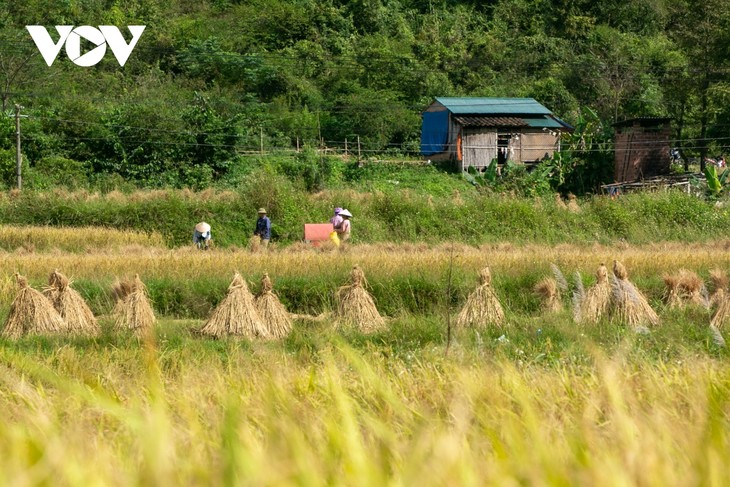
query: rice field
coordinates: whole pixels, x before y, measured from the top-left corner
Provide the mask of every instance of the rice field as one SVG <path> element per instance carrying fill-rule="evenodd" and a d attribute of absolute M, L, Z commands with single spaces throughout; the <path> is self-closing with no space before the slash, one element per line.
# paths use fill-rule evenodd
<path fill-rule="evenodd" d="M 63 250 L 77 235 L 55 233 L 56 247 L 8 246 L 0 255 L 0 318 L 4 319 L 18 290 L 12 273 L 21 272 L 35 289 L 43 289 L 51 272 L 58 268 L 89 303 L 103 331 L 96 337 L 28 337 L 17 340 L 0 339 L 0 407 L 6 419 L 0 424 L 0 482 L 4 485 L 581 485 L 724 485 L 730 474 L 730 355 L 709 332 L 710 312 L 700 306 L 672 307 L 666 302 L 664 276 L 688 268 L 709 284 L 711 270 L 730 270 L 727 242 L 701 244 L 665 243 L 640 246 L 517 246 L 506 244 L 473 247 L 457 244 L 355 246 L 343 253 L 291 247 L 266 253 L 222 249 L 204 252 L 186 248 L 168 249 L 159 241 L 129 243 L 127 236 L 111 232 L 102 246 L 81 252 Z M 290 335 L 278 340 L 214 339 L 196 334 L 225 295 L 234 273 L 239 271 L 254 293 L 261 291 L 263 273 L 269 273 L 275 294 L 292 313 L 336 312 L 336 291 L 347 284 L 355 264 L 365 272 L 367 289 L 386 320 L 384 328 L 367 334 L 351 328 L 335 329 L 330 321 L 295 320 Z M 575 270 L 590 287 L 597 265 L 618 259 L 661 318 L 661 325 L 644 336 L 608 318 L 589 326 L 574 324 L 569 293 L 563 293 L 563 311 L 545 313 L 533 288 L 557 266 L 573 285 Z M 146 284 L 158 318 L 154 335 L 139 339 L 114 329 L 112 283 L 137 275 Z M 481 284 L 479 270 L 491 268 L 491 288 L 505 310 L 503 328 L 446 330 L 471 292 Z"/>

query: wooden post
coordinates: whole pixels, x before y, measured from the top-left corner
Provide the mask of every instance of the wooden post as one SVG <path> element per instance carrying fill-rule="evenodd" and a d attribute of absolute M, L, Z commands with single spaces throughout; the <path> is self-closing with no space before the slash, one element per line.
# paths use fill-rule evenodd
<path fill-rule="evenodd" d="M 345 138 L 345 142 L 344 155 L 347 156 L 348 154 L 348 143 L 347 138 Z"/>
<path fill-rule="evenodd" d="M 264 154 L 263 135 L 263 129 L 264 128 L 260 127 L 260 152 L 262 156 Z"/>
<path fill-rule="evenodd" d="M 361 158 L 361 151 L 360 138 L 358 134 L 357 139 L 357 144 L 358 156 L 358 160 L 362 159 Z"/>
<path fill-rule="evenodd" d="M 22 167 L 21 144 L 20 117 L 20 112 L 21 106 L 15 103 L 15 113 L 16 135 L 16 165 L 17 187 L 18 191 L 22 189 Z"/>
<path fill-rule="evenodd" d="M 300 151 L 300 147 L 299 138 L 297 135 L 296 142 L 296 152 L 299 153 Z"/>

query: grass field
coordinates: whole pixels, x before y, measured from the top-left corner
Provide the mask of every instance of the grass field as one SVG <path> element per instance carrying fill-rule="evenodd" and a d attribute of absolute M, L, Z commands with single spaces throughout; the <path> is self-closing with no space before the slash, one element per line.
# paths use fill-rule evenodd
<path fill-rule="evenodd" d="M 722 485 L 730 475 L 730 353 L 715 343 L 708 329 L 709 312 L 699 307 L 673 310 L 664 307 L 662 274 L 688 267 L 707 279 L 710 268 L 730 269 L 730 255 L 725 241 L 695 244 L 518 246 L 506 243 L 481 246 L 412 244 L 356 246 L 343 253 L 311 251 L 296 246 L 266 254 L 224 249 L 208 252 L 167 248 L 158 240 L 134 242 L 110 232 L 98 250 L 69 251 L 26 242 L 0 254 L 0 317 L 4 317 L 15 292 L 12 273 L 19 270 L 39 289 L 55 267 L 67 274 L 101 319 L 105 334 L 95 339 L 46 337 L 0 340 L 0 407 L 6 419 L 0 424 L 0 483 L 7 485 L 631 485 Z M 262 272 L 271 274 L 275 289 L 291 312 L 314 313 L 331 309 L 333 294 L 355 263 L 363 266 L 380 311 L 390 317 L 388 330 L 366 336 L 354 330 L 334 330 L 330 323 L 299 320 L 289 338 L 276 342 L 204 339 L 193 333 L 223 296 L 234 271 L 239 270 L 256 290 Z M 609 319 L 591 328 L 573 324 L 567 296 L 563 313 L 544 314 L 531 287 L 557 264 L 569 278 L 578 269 L 588 285 L 597 264 L 620 259 L 662 317 L 662 326 L 642 336 Z M 136 273 L 147 283 L 160 320 L 155 340 L 144 342 L 112 332 L 110 283 L 116 278 Z M 477 271 L 485 265 L 491 266 L 495 289 L 507 312 L 506 329 L 456 332 L 447 339 L 447 315 L 454 315 L 477 280 Z M 52 236 L 73 248 L 76 232 Z"/>

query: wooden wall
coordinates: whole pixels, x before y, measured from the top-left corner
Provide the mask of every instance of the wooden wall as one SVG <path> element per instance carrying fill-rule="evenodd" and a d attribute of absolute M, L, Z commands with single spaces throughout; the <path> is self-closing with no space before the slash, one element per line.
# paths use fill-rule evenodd
<path fill-rule="evenodd" d="M 615 139 L 615 165 L 614 182 L 630 182 L 645 178 L 669 173 L 670 169 L 669 142 L 671 135 L 671 127 L 667 124 L 662 127 L 648 127 L 634 126 L 617 128 Z"/>

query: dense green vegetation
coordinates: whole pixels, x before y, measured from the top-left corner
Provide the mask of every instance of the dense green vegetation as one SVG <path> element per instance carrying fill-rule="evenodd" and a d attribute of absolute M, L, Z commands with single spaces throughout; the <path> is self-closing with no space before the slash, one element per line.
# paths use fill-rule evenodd
<path fill-rule="evenodd" d="M 434 176 L 432 193 L 406 188 L 411 184 L 429 184 L 429 178 L 408 180 L 416 172 L 429 168 L 401 169 L 403 185 L 381 180 L 362 183 L 374 187 L 372 193 L 350 189 L 330 190 L 312 194 L 281 176 L 264 169 L 255 171 L 236 191 L 204 191 L 166 190 L 125 194 L 114 192 L 103 195 L 81 191 L 70 193 L 59 191 L 10 193 L 0 200 L 0 223 L 19 225 L 46 225 L 64 227 L 103 226 L 162 234 L 169 246 L 188 245 L 195 222 L 205 220 L 212 224 L 214 240 L 219 247 L 246 247 L 252 234 L 258 207 L 266 207 L 272 220 L 272 236 L 276 245 L 282 246 L 303 240 L 303 224 L 329 221 L 334 206 L 347 207 L 353 214 L 353 243 L 461 241 L 473 245 L 494 242 L 557 244 L 562 243 L 614 243 L 620 241 L 639 243 L 667 240 L 692 242 L 714 240 L 730 233 L 730 215 L 727 208 L 681 192 L 623 195 L 617 201 L 598 195 L 581 201 L 579 211 L 570 211 L 550 196 L 530 198 L 508 194 L 485 194 L 460 180 Z"/>
<path fill-rule="evenodd" d="M 158 0 L 55 2 L 3 2 L 0 9 L 0 98 L 8 116 L 16 103 L 23 105 L 23 151 L 28 165 L 37 171 L 27 184 L 41 188 L 59 181 L 68 186 L 116 187 L 124 181 L 147 187 L 205 187 L 237 174 L 253 152 L 293 151 L 297 146 L 344 148 L 346 139 L 352 152 L 359 137 L 363 157 L 417 153 L 420 125 L 419 112 L 436 96 L 531 96 L 574 125 L 592 109 L 598 116 L 597 134 L 610 141 L 610 122 L 632 116 L 665 115 L 675 118 L 676 142 L 689 156 L 724 151 L 730 114 L 727 101 L 730 54 L 730 5 L 723 0 L 556 1 L 500 0 L 481 2 L 466 0 L 287 0 L 216 0 L 163 2 Z M 127 64 L 121 69 L 110 54 L 96 67 L 81 68 L 71 63 L 63 52 L 49 69 L 23 26 L 32 24 L 53 25 L 144 25 L 148 26 Z M 5 185 L 13 185 L 14 143 L 12 117 L 0 118 L 0 175 Z M 591 175 L 596 170 L 590 157 L 557 161 L 561 169 L 584 165 Z M 569 178 L 553 187 L 591 189 L 592 184 L 571 182 Z M 586 155 L 603 149 L 588 145 Z"/>

